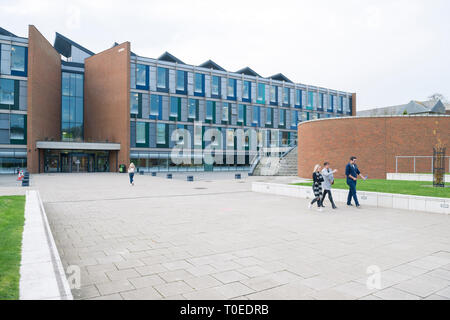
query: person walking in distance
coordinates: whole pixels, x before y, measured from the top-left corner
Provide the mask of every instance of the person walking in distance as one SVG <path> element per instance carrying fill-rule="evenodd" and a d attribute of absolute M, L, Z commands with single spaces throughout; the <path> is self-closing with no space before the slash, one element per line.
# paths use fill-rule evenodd
<path fill-rule="evenodd" d="M 324 181 L 322 185 L 324 192 L 323 190 L 322 208 L 323 206 L 324 208 L 323 203 L 327 194 L 330 201 L 333 209 L 337 209 L 337 208 L 333 200 L 332 194 L 331 190 L 334 183 L 334 175 L 337 171 L 337 169 L 333 170 L 331 170 L 329 166 L 329 162 L 324 162 L 324 167 L 321 173 L 323 177 Z"/>
<path fill-rule="evenodd" d="M 349 191 L 347 200 L 347 204 L 348 206 L 352 206 L 351 201 L 353 197 L 355 204 L 357 208 L 361 208 L 357 198 L 356 189 L 358 175 L 364 180 L 368 179 L 366 178 L 368 177 L 363 177 L 360 172 L 356 163 L 357 158 L 353 155 L 350 159 L 350 161 L 347 165 L 345 170 L 345 174 L 347 178 L 346 182 L 349 187 Z"/>
<path fill-rule="evenodd" d="M 313 186 L 312 186 L 315 198 L 312 201 L 309 205 L 309 209 L 311 209 L 313 204 L 317 201 L 318 207 L 318 211 L 323 211 L 322 206 L 322 183 L 324 180 L 320 172 L 320 168 L 321 168 L 319 164 L 318 164 L 314 167 L 313 176 Z"/>
<path fill-rule="evenodd" d="M 130 185 L 134 186 L 134 179 L 135 167 L 134 163 L 131 162 L 128 169 L 129 177 L 130 181 Z"/>

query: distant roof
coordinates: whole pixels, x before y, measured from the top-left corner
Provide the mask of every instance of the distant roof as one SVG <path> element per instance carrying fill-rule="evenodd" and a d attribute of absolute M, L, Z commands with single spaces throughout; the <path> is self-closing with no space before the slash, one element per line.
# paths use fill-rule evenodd
<path fill-rule="evenodd" d="M 391 115 L 401 115 L 405 113 L 408 114 L 435 113 L 441 114 L 445 114 L 447 105 L 440 101 L 431 100 L 427 101 L 417 101 L 413 100 L 406 104 L 386 107 L 380 108 L 376 108 L 368 110 L 358 111 L 357 114 L 359 116 L 368 116 Z"/>
<path fill-rule="evenodd" d="M 441 100 L 440 100 L 431 108 L 431 112 L 436 113 L 445 113 L 446 111 L 445 105 L 443 104 Z"/>
<path fill-rule="evenodd" d="M 201 67 L 210 69 L 213 69 L 221 71 L 227 71 L 219 65 L 213 61 L 212 60 L 208 60 L 198 66 Z"/>
<path fill-rule="evenodd" d="M 17 37 L 16 35 L 3 28 L 0 27 L 0 35 L 2 35 L 12 37 Z"/>
<path fill-rule="evenodd" d="M 237 71 L 236 72 L 236 73 L 241 74 L 249 75 L 250 76 L 261 77 L 261 76 L 249 67 L 246 67 Z"/>
<path fill-rule="evenodd" d="M 270 77 L 267 78 L 269 78 L 275 80 L 288 82 L 293 83 L 293 82 L 281 73 L 279 73 Z"/>
<path fill-rule="evenodd" d="M 161 55 L 158 59 L 159 60 L 166 61 L 174 63 L 182 64 L 186 64 L 185 63 L 168 52 L 167 51 Z"/>
<path fill-rule="evenodd" d="M 59 53 L 67 58 L 71 57 L 72 56 L 71 47 L 73 46 L 83 51 L 91 56 L 95 54 L 95 53 L 89 50 L 75 42 L 57 32 L 56 33 L 54 44 L 54 47 Z"/>

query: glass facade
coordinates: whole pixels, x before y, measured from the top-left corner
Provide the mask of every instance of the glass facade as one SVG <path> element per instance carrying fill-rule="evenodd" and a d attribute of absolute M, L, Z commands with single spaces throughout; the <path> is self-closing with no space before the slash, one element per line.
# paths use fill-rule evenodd
<path fill-rule="evenodd" d="M 220 96 L 220 91 L 221 81 L 219 76 L 212 76 L 211 91 L 211 95 L 214 96 Z"/>
<path fill-rule="evenodd" d="M 26 72 L 27 54 L 26 55 L 27 48 L 22 46 L 11 45 L 11 71 L 15 71 L 17 72 L 24 73 Z"/>
<path fill-rule="evenodd" d="M 177 70 L 176 75 L 176 90 L 179 91 L 185 91 L 186 89 L 186 80 L 185 82 L 186 76 L 186 72 L 181 70 Z"/>
<path fill-rule="evenodd" d="M 137 85 L 131 88 L 131 112 L 134 116 L 131 123 L 131 145 L 130 156 L 141 169 L 152 171 L 226 170 L 240 167 L 236 165 L 222 164 L 217 162 L 210 168 L 205 164 L 174 164 L 169 151 L 175 146 L 183 146 L 187 148 L 214 146 L 215 150 L 236 149 L 236 142 L 242 130 L 256 129 L 257 147 L 287 145 L 296 137 L 297 124 L 302 121 L 317 119 L 331 116 L 325 109 L 329 107 L 329 93 L 318 92 L 319 88 L 312 87 L 310 92 L 306 87 L 272 79 L 256 78 L 254 82 L 246 75 L 238 75 L 212 69 L 208 70 L 197 68 L 190 71 L 176 69 L 189 67 L 178 65 L 172 70 L 171 66 L 143 65 L 138 72 L 142 72 L 140 84 L 149 84 L 143 80 L 150 77 L 150 85 L 146 93 Z M 249 152 L 253 139 L 250 135 L 244 138 L 246 165 L 249 165 Z M 221 133 L 219 137 L 210 136 L 209 128 Z M 183 129 L 178 137 L 173 135 L 175 129 Z M 336 94 L 336 111 L 341 94 Z M 347 111 L 346 96 L 342 110 Z"/>
<path fill-rule="evenodd" d="M 62 72 L 62 90 L 61 113 L 61 133 L 62 141 L 83 141 L 84 133 L 84 120 L 83 122 L 84 112 L 83 97 L 84 75 L 77 73 Z"/>
<path fill-rule="evenodd" d="M 168 69 L 162 67 L 158 67 L 157 70 L 157 88 L 164 89 L 168 88 L 167 87 L 168 81 Z"/>
<path fill-rule="evenodd" d="M 14 95 L 15 91 L 14 89 L 15 85 L 14 80 L 10 79 L 1 78 L 0 81 L 0 105 L 9 106 L 15 105 L 14 104 Z"/>
<path fill-rule="evenodd" d="M 136 85 L 139 86 L 144 87 L 148 85 L 147 81 L 148 77 L 148 67 L 144 65 L 140 64 L 137 64 L 136 67 Z"/>

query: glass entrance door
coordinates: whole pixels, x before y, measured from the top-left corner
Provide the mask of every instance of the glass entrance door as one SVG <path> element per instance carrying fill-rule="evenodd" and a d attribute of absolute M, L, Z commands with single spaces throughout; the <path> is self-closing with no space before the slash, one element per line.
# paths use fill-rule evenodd
<path fill-rule="evenodd" d="M 94 159 L 93 155 L 89 154 L 72 154 L 71 159 L 72 157 L 72 162 L 71 160 L 72 166 L 72 172 L 94 172 L 93 167 L 94 163 L 93 159 Z"/>

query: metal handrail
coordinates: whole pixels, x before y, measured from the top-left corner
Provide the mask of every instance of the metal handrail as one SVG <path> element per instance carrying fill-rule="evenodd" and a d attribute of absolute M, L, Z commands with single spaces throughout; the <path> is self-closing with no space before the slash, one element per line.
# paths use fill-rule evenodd
<path fill-rule="evenodd" d="M 289 149 L 283 153 L 280 157 L 280 160 L 286 157 L 291 151 L 297 147 L 297 141 L 295 140 L 293 140 L 288 146 Z"/>
<path fill-rule="evenodd" d="M 396 160 L 396 173 L 398 173 L 398 159 L 413 159 L 413 163 L 414 171 L 413 173 L 416 173 L 416 158 L 422 159 L 427 158 L 431 159 L 431 172 L 433 172 L 434 168 L 433 156 L 395 156 Z M 449 170 L 450 168 L 450 156 L 446 156 L 444 157 L 449 159 Z"/>

